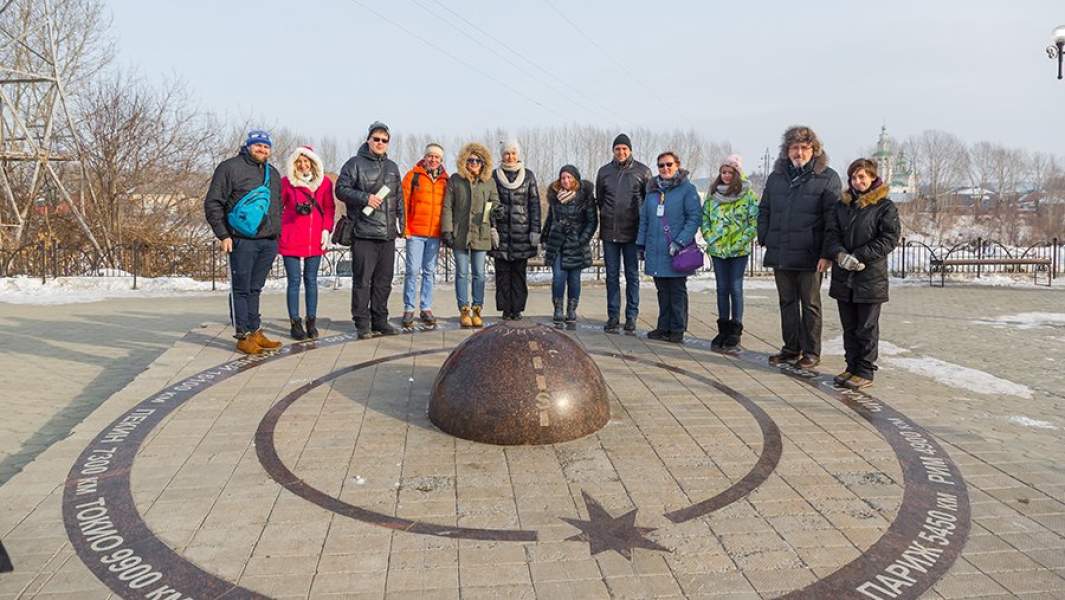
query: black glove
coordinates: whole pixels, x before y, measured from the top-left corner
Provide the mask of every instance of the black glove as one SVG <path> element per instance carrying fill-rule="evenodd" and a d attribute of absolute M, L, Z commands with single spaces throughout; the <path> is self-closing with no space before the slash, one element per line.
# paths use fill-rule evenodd
<path fill-rule="evenodd" d="M 677 255 L 683 248 L 676 242 L 671 242 L 668 248 L 668 254 L 672 257 Z"/>
<path fill-rule="evenodd" d="M 454 234 L 451 232 L 443 232 L 441 235 L 441 241 L 445 247 L 450 248 L 454 248 Z"/>
<path fill-rule="evenodd" d="M 637 255 L 638 261 L 643 262 L 645 261 L 645 251 L 644 247 L 637 246 Z"/>

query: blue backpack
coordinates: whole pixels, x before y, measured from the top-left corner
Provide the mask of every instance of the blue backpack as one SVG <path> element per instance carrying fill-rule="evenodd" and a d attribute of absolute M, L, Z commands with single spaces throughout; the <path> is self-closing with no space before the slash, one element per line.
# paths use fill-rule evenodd
<path fill-rule="evenodd" d="M 269 187 L 270 175 L 270 166 L 266 163 L 264 183 L 246 193 L 234 206 L 227 216 L 227 222 L 236 233 L 244 237 L 254 237 L 258 232 L 263 220 L 269 211 L 270 201 L 270 191 Z"/>

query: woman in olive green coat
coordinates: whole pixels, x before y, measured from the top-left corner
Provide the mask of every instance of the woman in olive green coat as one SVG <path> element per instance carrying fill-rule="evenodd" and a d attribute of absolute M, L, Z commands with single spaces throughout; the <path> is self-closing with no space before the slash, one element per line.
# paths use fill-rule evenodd
<path fill-rule="evenodd" d="M 492 162 L 490 153 L 482 144 L 468 143 L 461 150 L 458 157 L 457 174 L 449 178 L 445 194 L 441 224 L 441 240 L 447 247 L 451 248 L 455 259 L 456 275 L 455 292 L 460 314 L 460 326 L 465 327 L 481 327 L 483 323 L 481 313 L 484 300 L 486 255 L 496 242 L 493 238 L 491 215 L 492 208 L 498 204 L 498 190 L 492 179 Z M 472 281 L 472 307 L 469 298 L 471 265 L 473 274 Z"/>

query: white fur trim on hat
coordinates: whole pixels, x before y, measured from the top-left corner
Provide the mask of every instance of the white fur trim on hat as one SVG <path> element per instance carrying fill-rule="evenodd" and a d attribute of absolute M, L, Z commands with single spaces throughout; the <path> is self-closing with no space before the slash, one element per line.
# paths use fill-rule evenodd
<path fill-rule="evenodd" d="M 286 162 L 286 175 L 291 185 L 295 187 L 306 187 L 312 191 L 317 190 L 324 178 L 325 172 L 322 160 L 314 151 L 312 147 L 308 146 L 300 146 L 293 151 L 289 156 Z M 309 182 L 305 182 L 296 176 L 295 165 L 296 160 L 301 155 L 305 156 L 314 163 L 317 171 L 314 178 Z"/>

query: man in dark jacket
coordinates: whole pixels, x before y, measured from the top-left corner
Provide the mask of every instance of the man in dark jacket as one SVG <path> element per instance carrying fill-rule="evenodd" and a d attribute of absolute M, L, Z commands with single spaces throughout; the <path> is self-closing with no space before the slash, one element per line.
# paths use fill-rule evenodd
<path fill-rule="evenodd" d="M 828 166 L 828 158 L 816 134 L 806 126 L 793 126 L 784 133 L 779 156 L 767 180 L 759 207 L 758 222 L 758 242 L 765 247 L 764 266 L 773 268 L 778 293 L 784 346 L 779 353 L 769 356 L 770 364 L 786 363 L 809 369 L 820 363 L 822 320 L 820 288 L 823 274 L 831 264 L 825 248 L 825 233 L 826 219 L 840 199 L 842 188 L 838 174 Z"/>
<path fill-rule="evenodd" d="M 618 333 L 621 298 L 620 293 L 620 271 L 623 260 L 626 285 L 626 297 L 624 330 L 628 333 L 635 332 L 639 308 L 639 278 L 638 251 L 635 242 L 639 225 L 639 217 L 643 202 L 647 183 L 652 174 L 647 165 L 633 159 L 630 138 L 623 133 L 614 138 L 613 147 L 614 159 L 599 169 L 595 183 L 596 201 L 599 211 L 599 230 L 606 270 L 608 320 L 604 328 L 607 333 Z"/>
<path fill-rule="evenodd" d="M 272 139 L 267 131 L 251 130 L 237 156 L 225 160 L 217 166 L 204 202 L 205 217 L 214 234 L 221 242 L 221 249 L 228 254 L 231 274 L 231 318 L 236 329 L 237 349 L 246 354 L 259 354 L 263 351 L 279 348 L 282 343 L 266 338 L 261 329 L 260 294 L 278 250 L 278 239 L 281 228 L 281 174 L 267 162 L 272 150 Z M 242 198 L 265 183 L 268 175 L 269 206 L 255 234 L 241 235 L 229 224 L 228 215 Z"/>
<path fill-rule="evenodd" d="M 388 303 L 394 271 L 395 240 L 404 230 L 404 206 L 400 172 L 397 164 L 386 156 L 391 133 L 384 123 L 376 122 L 370 125 L 367 139 L 355 155 L 342 166 L 336 182 L 334 195 L 346 204 L 348 218 L 354 222 L 352 253 L 353 283 L 351 310 L 354 323 L 360 339 L 380 335 L 394 335 L 400 332 L 388 324 Z M 389 188 L 387 194 L 382 192 L 385 187 Z"/>

